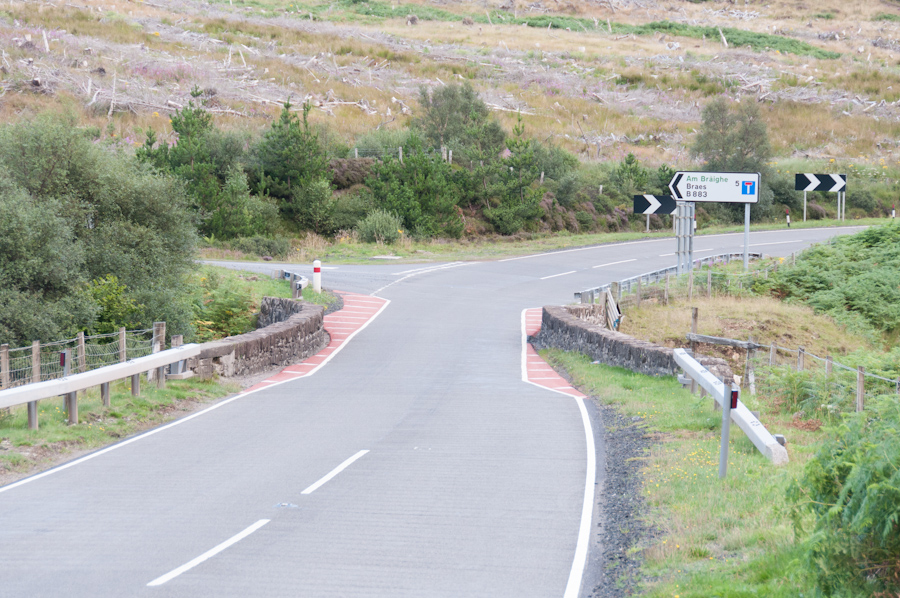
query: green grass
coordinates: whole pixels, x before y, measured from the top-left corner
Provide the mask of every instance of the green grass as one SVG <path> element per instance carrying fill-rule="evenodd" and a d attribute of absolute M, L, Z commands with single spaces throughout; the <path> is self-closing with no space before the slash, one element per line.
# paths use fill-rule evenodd
<path fill-rule="evenodd" d="M 239 390 L 237 386 L 219 381 L 192 379 L 180 381 L 168 381 L 166 389 L 160 389 L 143 378 L 139 397 L 132 397 L 130 389 L 130 379 L 111 383 L 110 408 L 102 405 L 98 387 L 78 396 L 79 424 L 68 425 L 62 398 L 45 399 L 38 403 L 39 430 L 28 430 L 26 405 L 12 408 L 9 414 L 0 419 L 0 441 L 9 448 L 0 452 L 0 474 L 27 474 L 69 459 L 75 452 L 95 449 L 118 441 L 136 433 L 185 414 L 199 404 L 223 397 Z"/>
<path fill-rule="evenodd" d="M 321 305 L 327 308 L 337 301 L 337 296 L 325 290 L 320 293 L 316 293 L 311 284 L 303 289 L 302 297 L 305 302 Z"/>
<path fill-rule="evenodd" d="M 456 240 L 440 239 L 429 241 L 406 241 L 392 245 L 384 245 L 334 241 L 316 253 L 323 262 L 331 264 L 380 263 L 375 256 L 392 255 L 402 258 L 396 261 L 402 263 L 467 260 L 489 260 L 591 245 L 647 239 L 672 237 L 672 231 L 666 231 L 575 234 L 566 232 L 550 233 L 538 233 L 508 238 L 484 238 Z M 833 220 L 811 220 L 804 222 L 792 222 L 792 229 L 825 228 L 843 225 Z M 717 226 L 698 229 L 697 234 L 701 236 L 743 231 L 743 225 Z M 778 230 L 788 228 L 784 222 L 751 224 L 751 231 Z M 845 226 L 884 224 L 884 219 L 871 218 L 845 221 Z"/>
<path fill-rule="evenodd" d="M 643 597 L 660 598 L 760 596 L 794 598 L 801 595 L 812 596 L 810 583 L 795 562 L 800 554 L 794 543 L 793 528 L 785 510 L 784 492 L 790 480 L 798 474 L 818 441 L 818 434 L 787 429 L 788 417 L 767 408 L 767 398 L 747 399 L 748 406 L 762 411 L 761 419 L 770 431 L 786 433 L 791 463 L 777 469 L 761 455 L 738 428 L 732 427 L 728 475 L 725 480 L 718 480 L 720 412 L 713 412 L 710 397 L 702 399 L 682 389 L 674 379 L 642 376 L 623 369 L 591 364 L 590 357 L 551 349 L 540 353 L 555 367 L 567 370 L 578 387 L 629 417 L 640 417 L 648 432 L 658 441 L 643 459 L 641 494 L 646 506 L 643 516 L 660 534 L 640 540 L 635 549 L 643 555 Z"/>
<path fill-rule="evenodd" d="M 893 14 L 887 13 L 878 13 L 872 20 L 879 21 L 885 21 L 900 22 L 900 15 Z"/>
<path fill-rule="evenodd" d="M 421 21 L 458 22 L 466 15 L 476 23 L 487 24 L 525 25 L 536 28 L 569 29 L 573 31 L 595 32 L 606 35 L 610 30 L 602 26 L 598 28 L 592 19 L 557 15 L 537 15 L 526 17 L 513 17 L 502 11 L 494 11 L 490 17 L 483 13 L 461 14 L 428 6 L 395 4 L 373 0 L 366 2 L 355 2 L 351 0 L 342 0 L 331 4 L 302 5 L 301 16 L 308 19 L 310 13 L 319 18 L 327 17 L 330 21 L 342 20 L 335 12 L 344 12 L 343 20 L 353 20 L 351 15 L 362 17 L 365 22 L 375 22 L 387 19 L 405 18 L 408 14 L 415 14 Z M 840 53 L 824 50 L 802 41 L 785 37 L 733 28 L 722 28 L 730 46 L 748 46 L 757 51 L 777 51 L 816 58 L 835 59 L 840 57 Z M 719 29 L 715 27 L 705 27 L 665 21 L 659 21 L 641 25 L 610 23 L 611 33 L 615 35 L 629 34 L 642 35 L 654 35 L 662 32 L 690 38 L 719 40 Z"/>

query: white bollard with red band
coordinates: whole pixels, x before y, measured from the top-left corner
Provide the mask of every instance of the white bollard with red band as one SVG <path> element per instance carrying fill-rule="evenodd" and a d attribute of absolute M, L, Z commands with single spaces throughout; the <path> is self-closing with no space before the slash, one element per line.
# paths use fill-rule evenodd
<path fill-rule="evenodd" d="M 314 270 L 313 277 L 313 288 L 316 293 L 321 293 L 321 264 L 320 260 L 314 260 L 313 265 Z"/>

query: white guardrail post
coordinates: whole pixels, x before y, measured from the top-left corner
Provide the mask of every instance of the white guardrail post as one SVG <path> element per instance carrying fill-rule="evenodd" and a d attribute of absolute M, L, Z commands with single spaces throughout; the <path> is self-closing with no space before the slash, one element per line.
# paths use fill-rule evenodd
<path fill-rule="evenodd" d="M 737 407 L 731 410 L 731 420 L 738 425 L 762 454 L 776 465 L 787 463 L 789 459 L 786 449 L 774 438 L 742 402 L 738 401 Z M 685 372 L 687 376 L 694 380 L 712 396 L 720 406 L 724 406 L 726 400 L 730 400 L 730 396 L 726 397 L 731 386 L 727 386 L 698 362 L 684 349 L 674 349 L 674 355 L 675 361 Z"/>

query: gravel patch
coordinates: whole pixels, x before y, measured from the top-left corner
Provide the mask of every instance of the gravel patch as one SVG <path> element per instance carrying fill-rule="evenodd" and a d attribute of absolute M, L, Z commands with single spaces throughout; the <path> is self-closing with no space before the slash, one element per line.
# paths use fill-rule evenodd
<path fill-rule="evenodd" d="M 593 598 L 618 598 L 635 594 L 642 579 L 641 568 L 642 560 L 640 552 L 632 550 L 645 539 L 654 535 L 654 530 L 645 523 L 641 515 L 645 508 L 641 493 L 640 470 L 645 456 L 655 441 L 648 435 L 640 418 L 636 420 L 622 415 L 613 407 L 605 405 L 592 398 L 601 415 L 606 452 L 605 479 L 598 501 L 600 515 L 598 539 L 601 553 L 598 559 L 592 559 L 589 579 L 595 580 L 594 587 L 584 594 Z"/>

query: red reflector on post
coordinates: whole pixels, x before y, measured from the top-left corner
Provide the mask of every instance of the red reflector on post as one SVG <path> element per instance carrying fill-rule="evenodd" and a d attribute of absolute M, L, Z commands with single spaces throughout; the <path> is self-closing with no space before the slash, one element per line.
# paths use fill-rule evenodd
<path fill-rule="evenodd" d="M 66 354 L 63 350 L 60 354 L 59 359 L 59 363 L 60 367 L 65 367 L 66 358 Z"/>
<path fill-rule="evenodd" d="M 732 410 L 737 408 L 739 393 L 740 392 L 736 389 L 732 389 L 731 394 L 731 406 Z"/>

